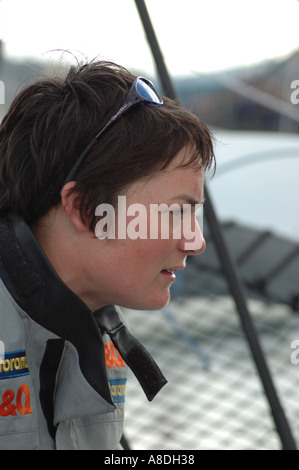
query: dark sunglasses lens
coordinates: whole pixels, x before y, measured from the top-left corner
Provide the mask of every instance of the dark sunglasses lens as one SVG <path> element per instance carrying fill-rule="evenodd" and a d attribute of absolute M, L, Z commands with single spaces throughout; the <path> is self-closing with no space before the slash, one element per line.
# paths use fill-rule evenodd
<path fill-rule="evenodd" d="M 142 80 L 138 80 L 137 83 L 137 90 L 140 96 L 145 99 L 149 101 L 150 103 L 158 105 L 162 104 L 162 100 L 161 99 L 154 89 L 149 84 Z"/>

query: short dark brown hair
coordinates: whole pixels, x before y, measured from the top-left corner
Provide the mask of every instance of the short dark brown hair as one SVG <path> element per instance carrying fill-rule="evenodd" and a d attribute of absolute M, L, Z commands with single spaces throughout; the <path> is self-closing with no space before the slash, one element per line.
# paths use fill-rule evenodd
<path fill-rule="evenodd" d="M 108 61 L 95 61 L 72 66 L 65 77 L 50 77 L 41 79 L 22 90 L 12 103 L 0 127 L 0 214 L 9 211 L 17 213 L 30 225 L 35 223 L 52 208 L 60 204 L 60 191 L 66 176 L 84 148 L 118 109 L 123 105 L 126 95 L 136 76 L 123 67 Z M 183 147 L 189 144 L 195 149 L 187 164 L 195 164 L 207 170 L 214 165 L 213 139 L 210 131 L 195 115 L 179 106 L 171 100 L 163 97 L 164 103 L 159 109 L 146 106 L 136 108 L 117 121 L 102 137 L 86 158 L 77 175 L 74 189 L 80 199 L 80 208 L 82 216 L 92 230 L 95 225 L 95 207 L 102 202 L 114 204 L 118 195 L 132 183 L 166 167 Z"/>

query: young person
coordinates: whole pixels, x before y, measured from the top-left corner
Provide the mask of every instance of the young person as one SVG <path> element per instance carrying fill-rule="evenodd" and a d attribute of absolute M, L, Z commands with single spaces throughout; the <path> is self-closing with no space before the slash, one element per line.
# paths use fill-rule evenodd
<path fill-rule="evenodd" d="M 0 129 L 0 338 L 5 350 L 0 366 L 0 449 L 117 449 L 121 442 L 127 365 L 132 368 L 150 401 L 166 382 L 157 365 L 124 325 L 118 306 L 144 310 L 161 309 L 169 300 L 169 291 L 177 270 L 184 269 L 187 256 L 201 253 L 206 246 L 194 210 L 203 204 L 204 173 L 215 164 L 211 132 L 196 116 L 158 94 L 150 82 L 113 63 L 97 61 L 70 68 L 66 77 L 45 78 L 25 88 L 13 101 Z"/>

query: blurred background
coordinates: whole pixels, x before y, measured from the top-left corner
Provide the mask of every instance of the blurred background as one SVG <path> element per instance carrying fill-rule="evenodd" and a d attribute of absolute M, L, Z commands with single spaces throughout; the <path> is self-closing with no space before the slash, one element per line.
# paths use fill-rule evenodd
<path fill-rule="evenodd" d="M 195 113 L 213 130 L 216 140 L 217 171 L 214 177 L 207 175 L 207 185 L 229 254 L 244 286 L 249 312 L 294 441 L 299 447 L 299 353 L 299 320 L 299 183 L 299 38 L 298 34 L 299 2 L 295 0 L 184 0 L 147 0 L 146 4 L 170 75 L 181 103 Z M 281 437 L 274 423 L 272 411 L 249 347 L 234 299 L 229 289 L 224 269 L 217 252 L 209 223 L 203 225 L 208 248 L 203 255 L 190 260 L 184 275 L 178 278 L 172 289 L 172 300 L 166 308 L 157 312 L 124 311 L 129 327 L 154 356 L 169 382 L 152 403 L 148 403 L 134 376 L 128 381 L 125 433 L 129 446 L 135 449 L 282 449 Z M 41 2 L 37 0 L 0 0 L 0 115 L 2 119 L 18 89 L 38 72 L 49 72 L 77 60 L 103 58 L 118 62 L 137 74 L 148 76 L 164 92 L 134 0 L 72 0 Z"/>

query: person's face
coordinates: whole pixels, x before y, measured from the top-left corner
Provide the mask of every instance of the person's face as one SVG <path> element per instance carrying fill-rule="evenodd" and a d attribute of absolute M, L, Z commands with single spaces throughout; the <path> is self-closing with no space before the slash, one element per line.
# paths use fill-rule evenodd
<path fill-rule="evenodd" d="M 114 304 L 135 309 L 159 309 L 165 306 L 169 300 L 170 295 L 169 290 L 176 278 L 174 271 L 184 269 L 187 256 L 201 253 L 205 248 L 205 242 L 195 217 L 195 204 L 203 203 L 204 171 L 188 167 L 178 167 L 186 150 L 184 148 L 176 157 L 171 165 L 164 171 L 158 173 L 150 179 L 134 183 L 126 193 L 126 207 L 136 204 L 146 210 L 144 218 L 138 218 L 139 226 L 136 218 L 141 212 L 132 213 L 127 219 L 127 236 L 123 239 L 117 239 L 118 227 L 116 224 L 116 239 L 107 239 L 91 238 L 88 254 L 85 258 L 85 278 L 88 283 L 90 295 L 96 308 L 109 304 Z M 183 210 L 183 204 L 189 204 L 191 208 L 191 218 L 192 222 L 187 235 L 181 224 L 181 238 L 173 234 L 173 217 L 171 211 L 169 215 L 169 236 L 161 235 L 161 222 L 159 226 L 158 235 L 155 239 L 149 231 L 157 219 L 153 219 L 155 205 L 163 203 L 170 207 L 173 203 Z M 141 225 L 146 231 L 146 237 L 142 239 L 132 239 L 133 225 L 136 232 L 141 232 Z M 193 243 L 196 238 L 196 246 L 190 245 L 190 229 L 193 233 Z"/>

